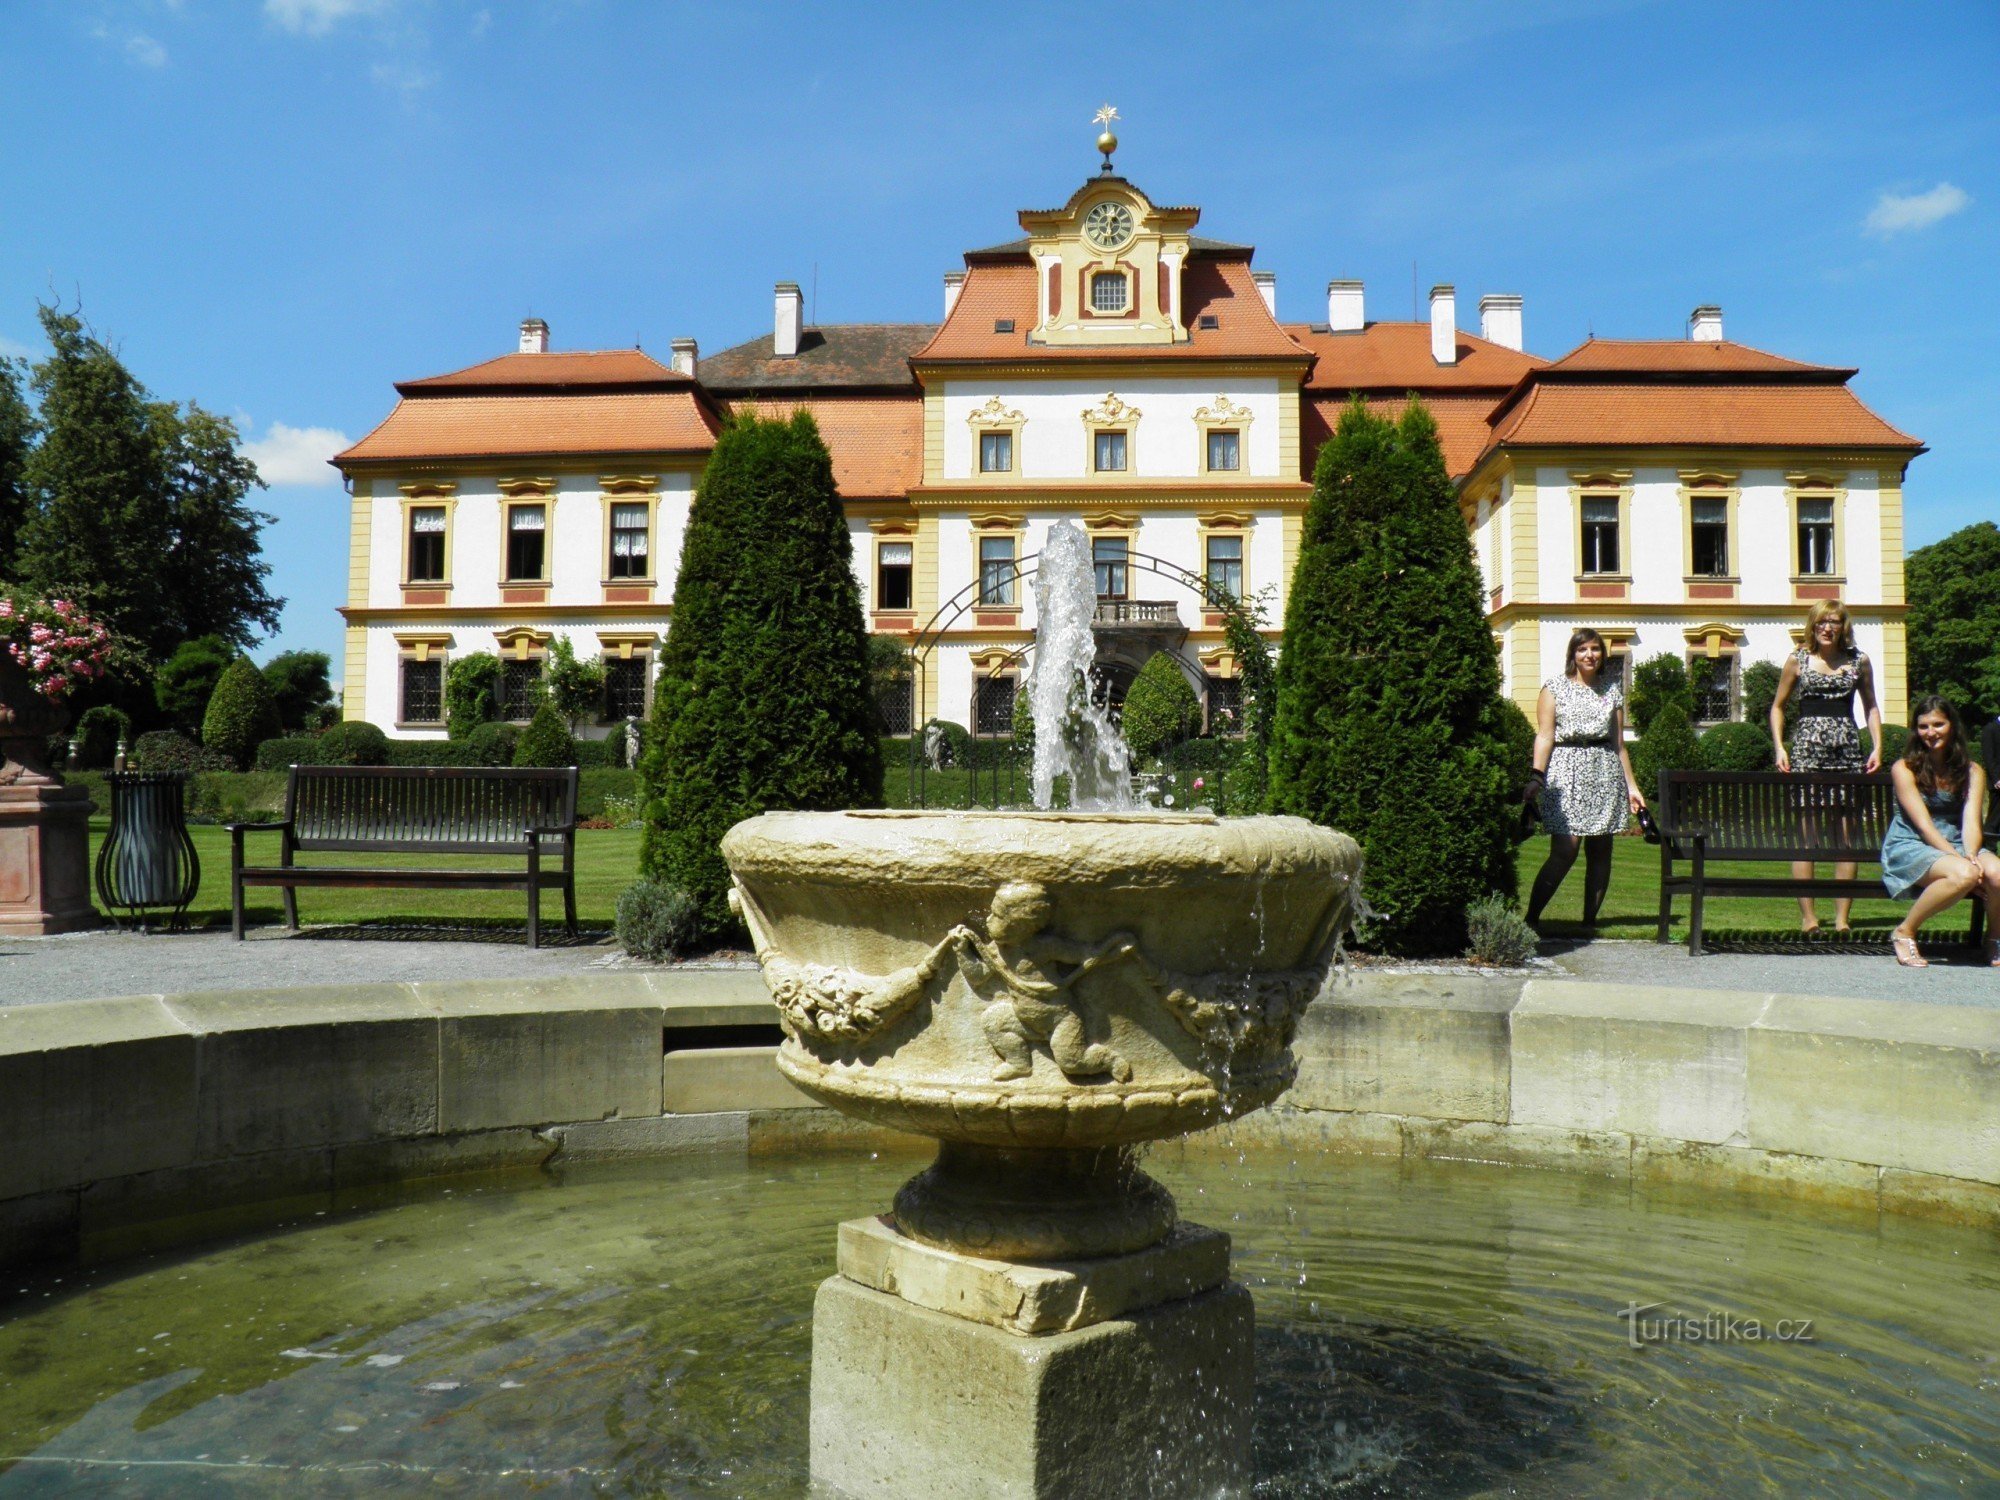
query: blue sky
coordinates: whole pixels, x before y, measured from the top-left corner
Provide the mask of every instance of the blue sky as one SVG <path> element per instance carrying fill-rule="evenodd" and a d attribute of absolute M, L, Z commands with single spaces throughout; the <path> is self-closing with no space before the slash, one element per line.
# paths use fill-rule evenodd
<path fill-rule="evenodd" d="M 266 548 L 287 607 L 277 648 L 338 649 L 347 502 L 319 458 L 381 419 L 395 379 L 442 372 L 510 349 L 521 316 L 548 318 L 556 347 L 666 346 L 690 333 L 710 352 L 768 329 L 773 281 L 817 285 L 816 320 L 933 320 L 960 250 L 1013 237 L 1017 208 L 1057 205 L 1094 166 L 1092 111 L 1108 99 L 1122 112 L 1119 169 L 1159 200 L 1201 204 L 1204 233 L 1255 244 L 1288 319 L 1322 318 L 1327 278 L 1365 278 L 1372 317 L 1409 317 L 1411 283 L 1455 282 L 1465 322 L 1484 291 L 1524 293 L 1529 348 L 1553 357 L 1586 336 L 1677 337 L 1697 302 L 1721 303 L 1729 337 L 1795 357 L 1858 368 L 1862 399 L 1930 444 L 1906 487 L 1911 545 L 2000 513 L 2000 7 L 1994 4 L 1474 3 L 1128 7 L 1108 29 L 1076 6 L 641 5 L 595 0 L 11 0 L 0 16 L 0 351 L 38 353 L 35 299 L 74 296 L 150 389 L 235 415 L 272 480 Z"/>

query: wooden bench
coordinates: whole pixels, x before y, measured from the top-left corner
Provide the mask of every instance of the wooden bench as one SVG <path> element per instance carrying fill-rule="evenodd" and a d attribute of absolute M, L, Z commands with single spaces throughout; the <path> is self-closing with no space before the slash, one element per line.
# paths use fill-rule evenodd
<path fill-rule="evenodd" d="M 1654 811 L 1661 835 L 1660 900 L 1656 941 L 1668 942 L 1675 894 L 1689 895 L 1689 954 L 1702 954 L 1706 899 L 1711 897 L 1792 896 L 1884 898 L 1887 894 L 1879 878 L 1798 878 L 1787 871 L 1765 875 L 1719 877 L 1706 873 L 1709 861 L 1871 863 L 1879 861 L 1882 841 L 1897 806 L 1890 774 L 1661 771 Z M 1983 907 L 1974 899 L 1971 939 L 1976 945 L 1983 922 Z M 1685 873 L 1675 873 L 1680 861 L 1690 866 Z"/>
<path fill-rule="evenodd" d="M 578 774 L 576 769 L 494 769 L 478 767 L 309 767 L 290 767 L 283 821 L 227 824 L 232 840 L 232 933 L 240 941 L 245 933 L 245 886 L 281 886 L 287 928 L 298 928 L 296 889 L 301 886 L 517 889 L 527 891 L 528 947 L 539 947 L 541 891 L 561 889 L 569 934 L 576 934 L 574 866 Z M 506 868 L 432 868 L 295 864 L 295 854 L 321 852 L 521 856 L 524 865 Z M 277 865 L 247 865 L 244 838 L 253 831 L 281 834 Z M 544 862 L 560 852 L 560 863 L 552 869 Z"/>

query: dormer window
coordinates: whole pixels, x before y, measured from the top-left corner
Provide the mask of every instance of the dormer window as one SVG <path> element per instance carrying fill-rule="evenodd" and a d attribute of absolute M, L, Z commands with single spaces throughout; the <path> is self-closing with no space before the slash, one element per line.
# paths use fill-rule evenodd
<path fill-rule="evenodd" d="M 1101 314 L 1117 314 L 1125 312 L 1128 306 L 1128 283 L 1124 273 L 1115 271 L 1103 272 L 1093 273 L 1090 280 L 1090 299 L 1092 311 Z"/>
<path fill-rule="evenodd" d="M 1205 314 L 1198 315 L 1197 324 L 1199 329 L 1206 331 L 1219 330 L 1220 322 L 1218 314 Z"/>

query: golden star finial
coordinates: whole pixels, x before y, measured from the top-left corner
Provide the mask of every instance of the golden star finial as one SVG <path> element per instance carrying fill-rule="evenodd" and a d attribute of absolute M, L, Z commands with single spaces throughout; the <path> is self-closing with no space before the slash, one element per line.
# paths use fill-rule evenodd
<path fill-rule="evenodd" d="M 1094 123 L 1107 126 L 1120 118 L 1118 110 L 1112 104 L 1106 103 L 1100 106 L 1093 119 Z"/>
<path fill-rule="evenodd" d="M 1111 131 L 1110 124 L 1120 118 L 1117 109 L 1107 102 L 1098 108 L 1093 121 L 1102 127 L 1097 140 L 1097 147 L 1104 157 L 1103 173 L 1108 174 L 1112 171 L 1111 158 L 1118 145 L 1117 136 Z"/>

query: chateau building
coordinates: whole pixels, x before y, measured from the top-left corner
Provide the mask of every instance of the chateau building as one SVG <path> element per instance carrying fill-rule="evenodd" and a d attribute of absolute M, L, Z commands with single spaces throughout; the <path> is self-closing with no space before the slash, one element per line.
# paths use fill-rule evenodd
<path fill-rule="evenodd" d="M 1059 207 L 1020 213 L 1021 238 L 969 252 L 945 277 L 942 323 L 807 326 L 799 287 L 777 285 L 770 333 L 704 359 L 691 340 L 675 340 L 666 365 L 641 351 L 555 352 L 539 319 L 522 324 L 518 350 L 450 374 L 398 383 L 398 404 L 378 427 L 335 459 L 353 493 L 344 711 L 404 736 L 442 735 L 445 665 L 468 651 L 500 654 L 504 714 L 525 718 L 533 681 L 558 636 L 607 663 L 606 725 L 645 711 L 691 503 L 720 425 L 731 411 L 812 412 L 830 449 L 871 629 L 918 644 L 920 670 L 907 698 L 884 706 L 895 728 L 934 717 L 1004 734 L 1035 622 L 1032 586 L 1017 573 L 1063 518 L 1088 530 L 1097 570 L 1099 653 L 1114 692 L 1157 650 L 1172 653 L 1220 729 L 1236 707 L 1236 666 L 1202 580 L 1261 603 L 1276 639 L 1320 445 L 1353 395 L 1393 415 L 1414 392 L 1433 410 L 1483 572 L 1507 693 L 1528 710 L 1578 624 L 1600 629 L 1621 665 L 1665 651 L 1710 662 L 1703 718 L 1738 715 L 1742 667 L 1789 652 L 1811 600 L 1843 599 L 1877 668 L 1885 718 L 1905 717 L 1901 479 L 1922 445 L 1869 411 L 1847 387 L 1854 370 L 1807 365 L 1724 340 L 1719 309 L 1696 309 L 1686 341 L 1589 341 L 1553 362 L 1525 352 L 1520 297 L 1481 297 L 1478 335 L 1459 329 L 1454 288 L 1433 288 L 1428 321 L 1370 321 L 1359 281 L 1330 282 L 1322 321 L 1282 322 L 1275 283 L 1246 246 L 1197 236 L 1198 208 L 1158 204 L 1112 169 L 1107 162 Z"/>

